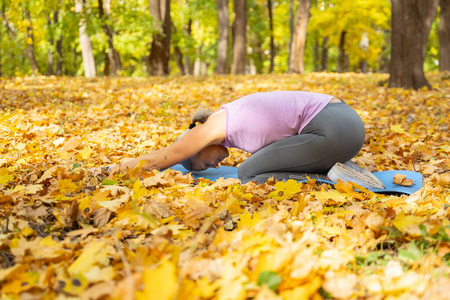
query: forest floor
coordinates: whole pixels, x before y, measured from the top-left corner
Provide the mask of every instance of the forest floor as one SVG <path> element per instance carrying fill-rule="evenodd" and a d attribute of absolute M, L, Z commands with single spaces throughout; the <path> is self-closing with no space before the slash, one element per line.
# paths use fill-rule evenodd
<path fill-rule="evenodd" d="M 211 299 L 449 299 L 450 273 L 450 76 L 447 72 L 426 74 L 435 90 L 387 89 L 387 74 L 337 74 L 313 73 L 306 75 L 281 75 L 145 78 L 100 78 L 96 79 L 43 77 L 0 79 L 0 289 L 1 299 Z M 134 157 L 171 144 L 189 125 L 189 117 L 201 103 L 213 109 L 247 94 L 275 90 L 302 90 L 330 94 L 346 101 L 357 110 L 366 125 L 366 142 L 354 161 L 372 171 L 407 170 L 422 172 L 425 187 L 412 195 L 383 195 L 340 182 L 334 189 L 325 184 L 288 182 L 241 185 L 237 179 L 199 180 L 172 170 L 144 172 L 138 169 L 108 177 L 104 173 L 94 177 L 87 169 Z M 224 164 L 238 166 L 249 154 L 234 150 Z"/>

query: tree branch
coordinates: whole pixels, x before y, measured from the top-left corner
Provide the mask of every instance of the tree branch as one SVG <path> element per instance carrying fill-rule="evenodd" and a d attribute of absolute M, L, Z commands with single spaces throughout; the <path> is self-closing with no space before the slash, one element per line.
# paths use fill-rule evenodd
<path fill-rule="evenodd" d="M 1 11 L 0 10 L 0 15 L 2 18 L 4 22 L 3 22 L 8 31 L 13 38 L 16 38 L 16 34 L 9 25 L 8 19 L 7 18 L 5 14 Z"/>

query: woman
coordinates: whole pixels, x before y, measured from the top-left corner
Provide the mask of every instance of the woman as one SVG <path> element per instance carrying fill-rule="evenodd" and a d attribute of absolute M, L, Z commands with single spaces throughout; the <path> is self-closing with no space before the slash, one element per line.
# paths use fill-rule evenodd
<path fill-rule="evenodd" d="M 251 94 L 222 106 L 213 113 L 202 111 L 194 115 L 190 128 L 172 145 L 118 165 L 112 168 L 124 170 L 135 167 L 144 159 L 147 163 L 142 167 L 147 170 L 157 169 L 162 170 L 181 162 L 188 171 L 198 171 L 213 167 L 217 168 L 219 163 L 228 156 L 228 147 L 235 147 L 254 154 L 239 166 L 238 175 L 243 183 L 251 181 L 263 182 L 273 176 L 280 180 L 292 178 L 305 173 L 326 174 L 335 163 L 348 161 L 359 152 L 364 142 L 365 132 L 362 120 L 354 110 L 344 102 L 329 95 L 309 92 L 291 91 L 277 91 Z M 197 121 L 202 124 L 196 126 Z"/>

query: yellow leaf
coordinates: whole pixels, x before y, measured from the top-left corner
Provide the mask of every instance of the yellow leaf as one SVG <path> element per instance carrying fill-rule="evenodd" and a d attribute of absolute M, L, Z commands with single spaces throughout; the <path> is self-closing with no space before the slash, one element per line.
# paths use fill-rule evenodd
<path fill-rule="evenodd" d="M 37 259 L 46 259 L 57 258 L 68 254 L 69 252 L 68 250 L 63 248 L 63 245 L 52 239 L 51 236 L 47 236 L 46 238 L 42 239 L 39 243 L 37 247 L 32 247 L 31 249 L 33 257 Z"/>
<path fill-rule="evenodd" d="M 68 271 L 71 275 L 75 275 L 80 273 L 84 273 L 88 271 L 102 258 L 106 255 L 103 250 L 106 244 L 101 241 L 94 241 L 86 247 L 82 253 L 72 264 L 68 269 Z"/>
<path fill-rule="evenodd" d="M 94 203 L 98 203 L 99 202 L 108 200 L 108 196 L 110 195 L 111 191 L 109 190 L 97 190 L 94 194 L 92 198 L 92 200 Z"/>
<path fill-rule="evenodd" d="M 450 153 L 450 145 L 443 145 L 439 147 L 438 148 L 438 149 L 448 153 Z"/>
<path fill-rule="evenodd" d="M 83 274 L 77 274 L 72 278 L 63 282 L 65 283 L 64 287 L 64 291 L 70 294 L 75 295 L 79 295 L 83 293 L 86 289 L 88 284 L 88 280 L 86 278 Z"/>
<path fill-rule="evenodd" d="M 132 198 L 133 200 L 137 200 L 148 195 L 149 191 L 143 187 L 140 181 L 141 180 L 136 180 L 136 181 L 133 186 L 133 191 Z"/>
<path fill-rule="evenodd" d="M 1 269 L 0 272 L 0 281 L 3 281 L 7 279 L 12 275 L 14 275 L 17 271 L 21 271 L 27 267 L 25 267 L 23 266 L 25 265 L 17 264 L 13 266 L 5 269 Z"/>
<path fill-rule="evenodd" d="M 67 141 L 63 146 L 61 149 L 61 152 L 67 152 L 76 149 L 81 142 L 81 139 L 78 137 L 73 137 Z"/>
<path fill-rule="evenodd" d="M 275 184 L 276 191 L 272 192 L 267 196 L 272 197 L 277 200 L 289 199 L 293 198 L 291 197 L 301 191 L 302 183 L 297 182 L 296 180 L 290 179 L 285 182 L 284 181 L 280 181 Z"/>
<path fill-rule="evenodd" d="M 40 241 L 39 244 L 39 246 L 46 247 L 61 247 L 60 243 L 57 243 L 59 242 L 53 240 L 50 235 Z"/>
<path fill-rule="evenodd" d="M 3 184 L 13 180 L 15 178 L 12 175 L 8 174 L 8 172 L 7 168 L 1 168 L 0 171 L 0 184 Z"/>
<path fill-rule="evenodd" d="M 348 201 L 345 195 L 335 190 L 329 190 L 327 191 L 311 192 L 312 195 L 323 204 L 330 205 L 341 205 L 347 202 Z"/>
<path fill-rule="evenodd" d="M 398 125 L 392 125 L 390 126 L 390 130 L 396 133 L 403 134 L 405 133 L 405 131 L 402 127 L 401 124 L 396 124 Z"/>
<path fill-rule="evenodd" d="M 224 283 L 223 284 L 219 292 L 218 297 L 219 300 L 242 300 L 246 299 L 245 294 L 245 290 L 244 283 L 239 280 L 235 280 Z"/>
<path fill-rule="evenodd" d="M 165 259 L 161 264 L 161 265 L 154 269 L 147 269 L 144 271 L 143 286 L 143 291 L 135 293 L 138 300 L 172 300 L 176 294 L 178 287 L 178 283 L 175 271 L 176 271 L 175 266 L 173 263 Z"/>
<path fill-rule="evenodd" d="M 65 138 L 63 137 L 61 137 L 52 142 L 54 145 L 56 147 L 62 144 L 65 140 Z"/>
<path fill-rule="evenodd" d="M 26 144 L 21 142 L 19 143 L 15 146 L 17 150 L 22 150 L 26 148 Z"/>
<path fill-rule="evenodd" d="M 405 215 L 402 211 L 392 222 L 395 227 L 400 231 L 405 234 L 406 233 L 416 236 L 420 236 L 420 230 L 418 226 L 423 222 L 424 218 L 418 216 L 410 215 Z"/>
<path fill-rule="evenodd" d="M 280 292 L 280 294 L 283 298 L 284 299 L 310 299 L 311 296 L 316 293 L 321 286 L 322 285 L 322 281 L 319 277 L 315 276 L 312 280 L 305 284 L 301 286 L 295 287 L 295 288 L 291 290 L 287 290 Z"/>
<path fill-rule="evenodd" d="M 78 201 L 79 205 L 79 211 L 81 212 L 85 212 L 85 210 L 88 209 L 86 212 L 90 212 L 91 208 L 92 205 L 93 207 L 93 202 L 90 196 L 87 196 Z"/>
<path fill-rule="evenodd" d="M 53 167 L 45 171 L 43 175 L 36 181 L 36 183 L 40 183 L 48 179 L 53 177 L 53 173 L 57 170 L 58 167 L 57 166 L 53 166 Z"/>
<path fill-rule="evenodd" d="M 30 236 L 35 233 L 35 231 L 29 227 L 27 226 L 20 232 L 25 236 Z"/>
<path fill-rule="evenodd" d="M 85 147 L 80 153 L 81 156 L 83 160 L 86 160 L 90 158 L 93 151 L 91 148 L 87 147 Z"/>
<path fill-rule="evenodd" d="M 248 228 L 250 228 L 254 226 L 260 222 L 261 220 L 261 218 L 258 213 L 253 214 L 253 215 L 254 216 L 246 211 L 240 216 L 240 220 L 238 226 L 239 229 Z"/>
<path fill-rule="evenodd" d="M 43 189 L 42 185 L 38 184 L 36 185 L 29 185 L 25 187 L 25 194 L 32 195 L 37 193 L 38 192 L 43 190 Z"/>
<path fill-rule="evenodd" d="M 83 274 L 86 278 L 89 283 L 96 282 L 98 282 L 112 280 L 116 274 L 113 267 L 112 266 L 108 266 L 104 268 L 101 268 L 97 266 L 94 266 L 88 271 Z"/>
<path fill-rule="evenodd" d="M 30 272 L 25 272 L 17 273 L 13 280 L 12 280 L 6 284 L 2 284 L 1 294 L 2 296 L 10 294 L 19 294 L 22 292 L 29 290 L 38 285 L 40 273 L 38 272 L 28 271 Z M 12 299 L 10 298 L 2 298 L 0 299 Z"/>
<path fill-rule="evenodd" d="M 438 51 L 436 47 L 431 47 L 430 51 L 432 55 L 437 55 L 438 53 Z"/>
<path fill-rule="evenodd" d="M 123 194 L 117 199 L 106 201 L 101 201 L 97 202 L 97 204 L 114 212 L 116 212 L 124 203 L 128 202 L 129 198 L 129 195 L 127 194 Z"/>
<path fill-rule="evenodd" d="M 58 181 L 58 185 L 57 185 L 61 193 L 69 193 L 77 191 L 79 189 L 78 185 L 74 184 L 70 179 L 62 179 Z"/>
<path fill-rule="evenodd" d="M 25 186 L 20 185 L 16 185 L 18 186 L 15 186 L 13 190 L 12 191 L 12 192 L 16 193 L 20 192 L 19 193 L 25 190 Z"/>

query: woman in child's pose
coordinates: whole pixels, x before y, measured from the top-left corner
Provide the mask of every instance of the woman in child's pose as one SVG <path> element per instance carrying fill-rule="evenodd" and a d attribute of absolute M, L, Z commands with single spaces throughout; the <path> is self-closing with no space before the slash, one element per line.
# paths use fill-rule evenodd
<path fill-rule="evenodd" d="M 359 152 L 364 142 L 365 132 L 362 120 L 354 110 L 344 102 L 329 95 L 309 92 L 291 91 L 277 91 L 275 92 L 255 93 L 221 106 L 214 112 L 202 110 L 194 114 L 190 127 L 176 142 L 167 147 L 112 167 L 112 170 L 134 168 L 144 159 L 147 163 L 142 167 L 146 170 L 158 169 L 163 170 L 180 162 L 188 171 L 198 171 L 213 167 L 217 168 L 219 163 L 228 156 L 228 147 L 235 147 L 254 154 L 239 166 L 238 175 L 243 183 L 250 181 L 263 182 L 273 176 L 280 180 L 292 178 L 305 173 L 325 174 L 337 162 L 345 163 Z"/>

